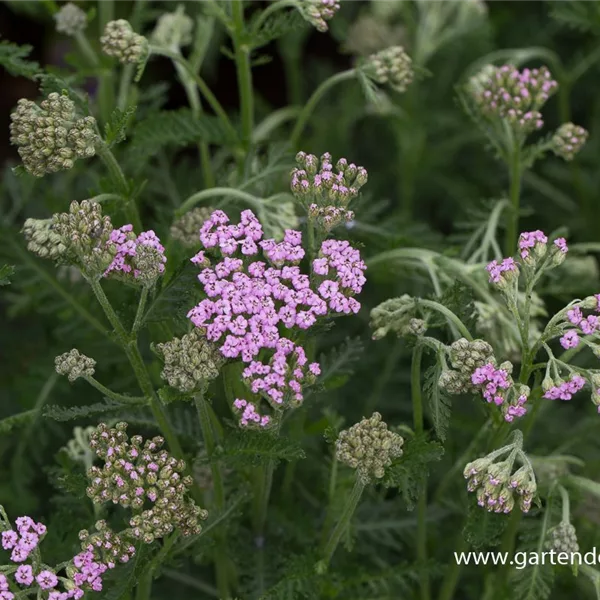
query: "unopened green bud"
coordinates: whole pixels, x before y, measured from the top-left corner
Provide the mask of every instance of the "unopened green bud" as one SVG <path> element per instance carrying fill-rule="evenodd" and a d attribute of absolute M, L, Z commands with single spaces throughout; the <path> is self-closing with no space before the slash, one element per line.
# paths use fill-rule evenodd
<path fill-rule="evenodd" d="M 551 141 L 551 149 L 556 155 L 567 161 L 573 160 L 575 156 L 585 144 L 589 135 L 585 129 L 572 123 L 565 123 L 558 128 Z"/>
<path fill-rule="evenodd" d="M 95 370 L 96 361 L 82 354 L 77 349 L 74 349 L 55 358 L 55 364 L 56 372 L 61 375 L 67 376 L 71 383 L 81 377 L 93 377 Z"/>
<path fill-rule="evenodd" d="M 85 12 L 74 4 L 69 2 L 61 7 L 61 8 L 54 16 L 56 24 L 56 31 L 69 36 L 74 36 L 84 31 L 87 25 L 87 17 Z"/>
<path fill-rule="evenodd" d="M 148 52 L 148 42 L 146 38 L 134 32 L 128 21 L 121 19 L 108 22 L 105 28 L 104 33 L 100 40 L 103 52 L 109 56 L 116 58 L 120 63 L 138 63 L 142 61 Z"/>

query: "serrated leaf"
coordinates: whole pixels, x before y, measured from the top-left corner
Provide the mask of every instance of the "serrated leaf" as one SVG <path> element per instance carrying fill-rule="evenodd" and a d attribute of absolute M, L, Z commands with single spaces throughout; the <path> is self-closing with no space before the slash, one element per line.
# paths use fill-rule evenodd
<path fill-rule="evenodd" d="M 5 434 L 11 432 L 14 428 L 26 425 L 32 421 L 39 414 L 38 410 L 33 409 L 31 410 L 25 411 L 5 418 L 0 420 L 0 434 Z"/>
<path fill-rule="evenodd" d="M 40 73 L 41 69 L 39 63 L 27 59 L 32 50 L 32 46 L 26 45 L 21 46 L 3 40 L 0 44 L 0 65 L 4 67 L 10 74 L 16 77 L 21 76 L 30 79 L 34 79 L 36 75 Z"/>
<path fill-rule="evenodd" d="M 503 514 L 492 513 L 480 507 L 476 504 L 472 504 L 469 508 L 467 517 L 467 521 L 463 531 L 463 536 L 474 548 L 487 547 L 493 547 L 499 545 L 501 541 L 501 537 L 508 523 L 508 517 Z"/>
<path fill-rule="evenodd" d="M 187 401 L 191 401 L 191 397 L 190 394 L 186 394 L 167 386 L 163 386 L 158 390 L 158 394 L 160 398 L 165 404 L 169 404 L 174 402 Z"/>
<path fill-rule="evenodd" d="M 428 463 L 440 460 L 444 452 L 443 446 L 439 442 L 429 441 L 425 435 L 413 437 L 405 443 L 402 457 L 394 462 L 386 471 L 382 482 L 384 486 L 398 488 L 409 510 L 413 509 L 429 474 Z"/>
<path fill-rule="evenodd" d="M 0 286 L 10 285 L 10 277 L 14 274 L 15 270 L 13 266 L 9 265 L 3 265 L 0 269 Z"/>
<path fill-rule="evenodd" d="M 230 430 L 224 438 L 223 443 L 215 450 L 215 457 L 237 465 L 257 466 L 273 460 L 280 460 L 291 461 L 305 458 L 305 454 L 298 443 L 282 437 L 276 437 L 267 432 L 247 431 Z"/>
<path fill-rule="evenodd" d="M 428 400 L 431 417 L 437 437 L 444 443 L 451 418 L 452 401 L 450 397 L 438 384 L 442 369 L 441 364 L 437 360 L 435 365 L 428 368 L 424 376 L 423 390 Z"/>
<path fill-rule="evenodd" d="M 193 144 L 202 141 L 219 145 L 227 145 L 234 141 L 217 118 L 204 114 L 200 117 L 195 116 L 189 108 L 171 111 L 158 111 L 136 125 L 133 131 L 131 151 L 136 153 L 140 160 L 144 157 L 152 155 L 165 146 L 183 146 Z"/>
<path fill-rule="evenodd" d="M 317 381 L 327 389 L 333 389 L 342 386 L 354 372 L 354 366 L 360 359 L 364 351 L 364 346 L 360 338 L 348 338 L 339 346 L 334 348 L 326 354 L 321 355 L 319 362 L 320 362 L 322 374 Z"/>
<path fill-rule="evenodd" d="M 121 410 L 132 410 L 135 405 L 114 402 L 108 399 L 102 403 L 96 403 L 84 406 L 66 407 L 55 405 L 48 405 L 43 408 L 42 416 L 58 421 L 66 421 L 94 416 L 114 412 Z M 139 408 L 143 408 L 142 404 Z"/>
<path fill-rule="evenodd" d="M 112 113 L 109 121 L 105 127 L 105 142 L 110 147 L 125 140 L 128 127 L 138 107 L 133 105 L 129 106 L 124 112 L 117 108 Z"/>
<path fill-rule="evenodd" d="M 511 588 L 511 600 L 546 600 L 551 595 L 554 578 L 554 570 L 550 564 L 541 564 L 543 559 L 542 554 L 534 555 L 529 554 L 528 559 L 529 563 L 525 568 L 512 570 L 509 580 Z M 532 556 L 537 556 L 537 560 L 539 564 L 530 564 L 536 561 Z"/>
<path fill-rule="evenodd" d="M 307 26 L 305 21 L 301 14 L 296 10 L 280 12 L 268 18 L 258 31 L 253 32 L 247 42 L 251 49 L 256 49 L 265 46 L 274 40 L 289 34 L 294 31 L 297 31 Z"/>

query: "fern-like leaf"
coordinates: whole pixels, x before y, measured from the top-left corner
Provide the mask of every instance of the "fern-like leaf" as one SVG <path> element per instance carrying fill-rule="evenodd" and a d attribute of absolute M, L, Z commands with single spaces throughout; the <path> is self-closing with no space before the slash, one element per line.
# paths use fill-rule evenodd
<path fill-rule="evenodd" d="M 348 338 L 339 346 L 332 349 L 328 354 L 320 356 L 320 362 L 322 373 L 318 382 L 328 390 L 342 387 L 354 372 L 354 366 L 360 359 L 364 351 L 364 346 L 362 342 L 359 338 Z"/>
<path fill-rule="evenodd" d="M 452 404 L 450 396 L 438 385 L 439 379 L 442 371 L 442 367 L 438 360 L 435 365 L 428 368 L 424 376 L 424 381 L 423 390 L 429 402 L 430 415 L 434 426 L 437 437 L 443 442 L 445 441 L 450 420 Z"/>
<path fill-rule="evenodd" d="M 0 420 L 0 434 L 10 433 L 14 428 L 26 425 L 33 421 L 38 414 L 37 410 L 33 409 L 31 410 L 25 411 L 5 418 Z"/>
<path fill-rule="evenodd" d="M 10 265 L 3 265 L 0 269 L 0 286 L 5 286 L 10 284 L 10 278 L 14 273 L 14 267 Z"/>
<path fill-rule="evenodd" d="M 42 416 L 58 421 L 67 421 L 99 415 L 114 413 L 124 409 L 129 410 L 133 408 L 132 404 L 127 404 L 115 402 L 106 398 L 105 402 L 91 404 L 83 406 L 67 407 L 55 405 L 47 405 L 43 410 Z"/>
<path fill-rule="evenodd" d="M 16 77 L 20 76 L 30 79 L 34 79 L 41 69 L 38 63 L 27 59 L 32 50 L 32 46 L 26 45 L 20 46 L 3 40 L 0 44 L 0 65 L 6 69 L 10 74 Z"/>
<path fill-rule="evenodd" d="M 275 14 L 265 22 L 259 30 L 252 33 L 248 41 L 248 45 L 253 49 L 261 48 L 274 40 L 306 27 L 306 22 L 297 10 L 292 10 Z"/>
<path fill-rule="evenodd" d="M 105 141 L 109 147 L 119 143 L 125 140 L 128 127 L 136 111 L 137 107 L 133 105 L 129 106 L 124 112 L 117 108 L 112 113 L 109 121 L 105 127 Z"/>
<path fill-rule="evenodd" d="M 502 534 L 507 526 L 507 516 L 494 513 L 491 513 L 473 503 L 470 507 L 467 516 L 467 521 L 463 533 L 464 538 L 475 548 L 488 547 L 492 547 L 496 546 L 500 543 Z"/>

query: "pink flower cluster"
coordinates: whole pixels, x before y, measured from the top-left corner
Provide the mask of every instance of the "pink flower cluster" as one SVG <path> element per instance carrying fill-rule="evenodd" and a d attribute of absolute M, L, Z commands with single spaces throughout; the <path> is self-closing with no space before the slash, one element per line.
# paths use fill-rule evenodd
<path fill-rule="evenodd" d="M 515 417 L 520 417 L 526 414 L 526 410 L 524 406 L 528 398 L 527 394 L 517 393 L 513 386 L 512 380 L 509 374 L 506 370 L 496 368 L 493 363 L 488 363 L 483 366 L 476 369 L 471 377 L 472 383 L 477 386 L 482 386 L 482 394 L 488 403 L 492 403 L 502 407 L 504 418 L 507 422 L 512 422 Z M 510 392 L 512 392 L 513 402 L 508 401 Z"/>
<path fill-rule="evenodd" d="M 520 255 L 522 259 L 526 259 L 530 257 L 530 251 L 538 244 L 546 244 L 548 240 L 547 236 L 540 230 L 529 232 L 524 232 L 520 234 L 518 245 Z"/>
<path fill-rule="evenodd" d="M 332 312 L 348 314 L 358 312 L 360 305 L 352 296 L 360 292 L 365 281 L 363 273 L 366 267 L 358 252 L 346 242 L 328 240 L 322 244 L 319 258 L 313 262 L 314 280 L 301 272 L 298 264 L 305 255 L 300 231 L 286 230 L 284 240 L 278 243 L 272 239 L 263 239 L 263 230 L 256 216 L 249 210 L 242 212 L 239 225 L 230 224 L 226 214 L 217 209 L 200 229 L 200 239 L 205 249 L 218 249 L 224 258 L 213 267 L 205 267 L 198 277 L 208 297 L 187 313 L 190 320 L 205 333 L 210 342 L 219 342 L 223 356 L 249 363 L 243 374 L 254 393 L 260 394 L 275 408 L 284 406 L 287 401 L 302 402 L 302 382 L 309 384 L 320 371 L 317 363 L 308 364 L 303 348 L 289 339 L 296 328 L 305 330 L 314 325 L 318 317 Z M 270 422 L 257 415 L 255 404 L 239 400 L 234 408 L 242 413 L 241 424 L 265 426 Z M 208 265 L 204 250 L 191 259 L 193 263 Z M 260 363 L 256 356 L 265 350 L 272 354 L 270 359 Z M 253 259 L 261 249 L 268 262 Z M 287 337 L 280 333 L 281 328 L 288 330 Z M 232 256 L 239 251 L 243 258 Z"/>
<path fill-rule="evenodd" d="M 46 533 L 46 527 L 41 523 L 35 523 L 29 516 L 23 516 L 16 520 L 17 531 L 11 530 L 2 532 L 1 536 L 3 549 L 8 550 L 12 550 L 11 556 L 11 560 L 17 563 L 24 562 L 38 545 L 40 541 L 40 537 Z"/>
<path fill-rule="evenodd" d="M 558 399 L 566 401 L 571 400 L 573 395 L 579 391 L 584 387 L 586 380 L 579 375 L 575 374 L 571 376 L 570 380 L 553 387 L 546 391 L 543 397 L 547 399 Z"/>
<path fill-rule="evenodd" d="M 559 340 L 563 348 L 568 349 L 577 347 L 581 341 L 577 329 L 580 331 L 585 335 L 591 335 L 600 329 L 600 320 L 598 316 L 594 315 L 589 315 L 585 318 L 580 306 L 575 306 L 567 311 L 567 318 L 569 322 L 577 328 L 567 330 Z M 595 296 L 598 302 L 596 309 L 600 313 L 600 294 Z"/>
<path fill-rule="evenodd" d="M 504 273 L 513 272 L 518 272 L 518 267 L 513 258 L 505 258 L 499 263 L 495 260 L 492 261 L 485 267 L 490 276 L 489 281 L 491 283 L 500 283 L 504 277 Z"/>
<path fill-rule="evenodd" d="M 113 246 L 112 250 L 116 253 L 113 260 L 104 273 L 105 277 L 112 272 L 118 272 L 126 274 L 132 274 L 136 279 L 145 274 L 142 269 L 145 266 L 144 261 L 134 260 L 134 257 L 139 257 L 141 247 L 146 248 L 152 248 L 156 251 L 155 255 L 157 259 L 151 267 L 159 273 L 164 272 L 164 264 L 167 260 L 164 254 L 165 250 L 155 232 L 151 230 L 140 233 L 137 237 L 133 234 L 133 226 L 129 224 L 116 229 L 111 232 L 109 244 Z"/>

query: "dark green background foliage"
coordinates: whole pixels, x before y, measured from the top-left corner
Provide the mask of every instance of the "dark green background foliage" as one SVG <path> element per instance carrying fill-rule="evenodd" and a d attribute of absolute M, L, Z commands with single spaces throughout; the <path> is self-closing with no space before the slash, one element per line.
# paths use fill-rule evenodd
<path fill-rule="evenodd" d="M 326 513 L 332 435 L 377 409 L 391 427 L 412 423 L 410 392 L 410 347 L 401 339 L 371 340 L 368 311 L 385 299 L 406 293 L 427 298 L 435 293 L 423 269 L 389 260 L 369 268 L 359 316 L 335 320 L 335 326 L 318 337 L 317 348 L 326 377 L 306 399 L 306 415 L 294 414 L 282 441 L 237 433 L 231 420 L 218 457 L 229 470 L 226 482 L 228 502 L 224 514 L 210 516 L 203 538 L 169 553 L 154 587 L 152 598 L 216 598 L 211 563 L 216 539 L 223 537 L 238 569 L 239 598 L 417 598 L 419 575 L 428 571 L 435 597 L 448 577 L 460 576 L 454 597 L 463 600 L 596 598 L 588 578 L 573 576 L 567 567 L 507 573 L 494 567 L 464 567 L 456 573 L 452 551 L 499 546 L 505 528 L 520 526 L 518 547 L 536 546 L 544 524 L 535 510 L 519 522 L 483 512 L 466 493 L 461 465 L 488 451 L 486 439 L 473 439 L 483 421 L 480 399 L 441 397 L 426 375 L 424 385 L 427 437 L 414 439 L 405 448 L 405 460 L 388 476 L 397 488 L 369 487 L 327 576 L 316 576 L 312 552 Z M 354 208 L 357 221 L 343 233 L 368 259 L 388 250 L 415 246 L 458 257 L 466 238 L 487 219 L 491 208 L 507 191 L 506 169 L 483 149 L 485 141 L 457 103 L 455 87 L 489 58 L 527 59 L 527 65 L 547 64 L 562 87 L 543 109 L 548 129 L 570 120 L 590 131 L 589 141 L 573 164 L 552 157 L 539 162 L 523 181 L 521 229 L 566 233 L 570 243 L 590 243 L 591 256 L 582 276 L 567 268 L 544 282 L 541 292 L 550 314 L 572 299 L 600 291 L 596 261 L 600 217 L 598 160 L 600 145 L 600 6 L 598 2 L 496 2 L 487 2 L 488 18 L 473 30 L 460 31 L 431 54 L 406 94 L 389 96 L 397 110 L 382 114 L 370 108 L 356 80 L 332 89 L 314 112 L 299 148 L 318 155 L 326 151 L 367 167 L 370 179 Z M 54 33 L 48 2 L 12 2 L 0 5 L 0 31 L 4 40 L 32 46 L 30 54 L 0 45 L 0 61 L 8 70 L 0 73 L 0 151 L 5 163 L 0 184 L 0 264 L 15 265 L 0 272 L 0 502 L 11 516 L 34 514 L 50 526 L 43 555 L 49 564 L 65 559 L 76 545 L 76 532 L 94 521 L 92 505 L 85 497 L 84 470 L 59 451 L 72 436 L 73 426 L 123 419 L 145 435 L 155 432 L 152 415 L 115 405 L 81 381 L 71 385 L 54 373 L 54 357 L 75 347 L 97 360 L 96 378 L 122 393 L 139 393 L 127 363 L 112 339 L 91 326 L 107 327 L 84 281 L 68 269 L 57 269 L 27 252 L 19 231 L 26 217 L 45 218 L 79 200 L 112 190 L 99 160 L 79 162 L 73 170 L 37 180 L 11 172 L 18 156 L 8 143 L 9 112 L 20 97 L 37 98 L 36 82 L 13 74 L 27 75 L 31 59 L 65 79 L 58 83 L 95 92 L 75 48 Z M 214 153 L 218 186 L 243 184 L 220 158 L 217 146 L 228 141 L 214 116 L 194 123 L 167 59 L 150 62 L 140 82 L 136 113 L 114 116 L 110 132 L 116 155 L 128 177 L 135 181 L 144 224 L 166 239 L 174 211 L 186 197 L 204 187 L 195 143 L 207 140 Z M 343 50 L 351 24 L 371 7 L 367 1 L 344 2 L 327 35 L 316 32 L 300 19 L 279 24 L 286 35 L 276 40 L 256 40 L 254 76 L 257 122 L 285 105 L 302 105 L 322 80 L 352 65 L 353 57 Z M 553 404 L 527 438 L 526 451 L 531 455 L 572 454 L 586 463 L 578 472 L 593 480 L 600 476 L 599 417 L 586 397 L 569 403 Z M 149 346 L 186 332 L 185 314 L 200 296 L 194 270 L 182 267 L 156 301 L 139 345 L 158 383 L 160 367 Z M 268 524 L 265 579 L 258 582 L 248 510 L 250 499 L 245 471 L 272 458 L 278 459 Z M 251 190 L 262 198 L 286 190 L 294 153 L 285 147 L 291 130 L 286 123 L 253 150 L 254 173 L 271 173 Z M 217 32 L 211 40 L 202 74 L 238 125 L 235 65 L 221 48 L 229 42 Z M 583 492 L 571 503 L 582 550 L 600 545 L 599 493 Z M 197 456 L 195 469 L 207 468 L 192 407 L 165 394 L 170 416 L 190 456 Z M 135 562 L 115 574 L 98 598 L 128 598 L 141 570 L 158 556 L 156 548 L 139 552 Z M 428 563 L 416 563 L 416 511 L 410 511 L 427 472 Z M 411 56 L 417 43 L 415 4 L 401 2 L 390 24 L 402 27 L 401 42 Z M 105 287 L 125 323 L 133 322 L 136 292 L 110 281 Z M 442 300 L 469 323 L 470 292 L 459 286 L 446 290 Z M 148 2 L 140 31 L 149 32 L 156 17 L 175 3 Z M 352 484 L 351 472 L 340 466 L 334 516 Z M 221 387 L 210 389 L 218 414 L 230 420 Z M 126 222 L 118 206 L 105 206 L 118 226 Z M 188 15 L 203 10 L 203 2 L 184 2 Z M 132 3 L 117 2 L 117 15 L 128 17 Z M 267 3 L 253 2 L 247 12 L 261 10 Z M 182 253 L 171 260 L 174 268 L 186 260 Z M 425 355 L 425 366 L 435 369 L 432 355 Z"/>

